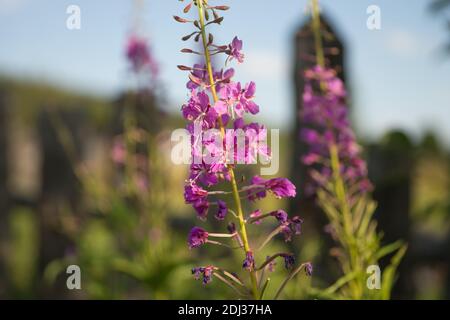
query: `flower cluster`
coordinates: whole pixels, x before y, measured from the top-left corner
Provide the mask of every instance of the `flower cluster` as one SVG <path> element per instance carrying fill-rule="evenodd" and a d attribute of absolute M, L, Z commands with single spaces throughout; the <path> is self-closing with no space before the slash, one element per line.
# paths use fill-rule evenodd
<path fill-rule="evenodd" d="M 149 45 L 145 39 L 134 34 L 132 34 L 127 41 L 126 51 L 126 55 L 129 61 L 133 71 L 137 73 L 145 69 L 149 70 L 153 76 L 157 76 L 159 70 L 158 65 L 151 52 Z"/>
<path fill-rule="evenodd" d="M 296 196 L 296 188 L 288 179 L 282 178 L 265 179 L 256 175 L 243 185 L 236 180 L 234 172 L 236 164 L 254 162 L 258 156 L 270 158 L 270 150 L 263 142 L 266 138 L 265 126 L 255 122 L 247 123 L 244 116 L 257 114 L 260 108 L 255 101 L 256 85 L 253 81 L 245 84 L 234 80 L 235 71 L 233 68 L 214 70 L 211 63 L 211 55 L 226 54 L 226 62 L 235 60 L 239 63 L 244 63 L 243 41 L 235 37 L 229 45 L 215 45 L 213 36 L 206 33 L 206 26 L 213 23 L 220 24 L 223 19 L 217 12 L 227 10 L 227 6 L 210 6 L 206 0 L 190 1 L 183 11 L 187 14 L 194 5 L 198 11 L 198 20 L 190 20 L 176 16 L 175 20 L 182 23 L 191 23 L 196 27 L 196 31 L 184 37 L 184 42 L 194 36 L 195 41 L 201 41 L 205 51 L 201 53 L 185 47 L 182 52 L 203 55 L 205 59 L 204 63 L 198 63 L 192 66 L 177 66 L 181 70 L 189 72 L 189 80 L 186 86 L 189 91 L 189 100 L 181 108 L 182 115 L 187 121 L 187 129 L 191 136 L 191 151 L 193 160 L 184 190 L 184 201 L 193 207 L 201 221 L 206 221 L 211 210 L 217 220 L 230 220 L 227 227 L 229 233 L 211 233 L 197 226 L 190 231 L 188 238 L 189 248 L 197 248 L 206 244 L 215 244 L 232 248 L 232 246 L 216 240 L 219 238 L 229 238 L 237 243 L 236 249 L 243 250 L 244 258 L 241 268 L 249 272 L 251 285 L 246 294 L 259 298 L 263 285 L 256 276 L 257 272 L 266 268 L 273 270 L 275 257 L 283 257 L 286 268 L 291 269 L 296 262 L 293 254 L 275 254 L 259 266 L 247 232 L 248 226 L 253 223 L 258 224 L 266 217 L 274 217 L 280 225 L 266 239 L 258 251 L 277 234 L 283 234 L 286 241 L 290 241 L 295 234 L 300 234 L 302 220 L 298 217 L 289 218 L 286 212 L 281 210 L 263 215 L 260 210 L 256 210 L 246 218 L 244 214 L 244 207 L 241 201 L 246 199 L 254 202 L 271 194 L 278 199 Z M 197 279 L 203 274 L 203 283 L 209 283 L 213 275 L 241 291 L 244 284 L 236 274 L 211 266 L 193 268 L 192 272 Z M 228 135 L 228 127 L 244 132 L 244 140 L 240 142 L 236 135 Z M 231 192 L 219 190 L 224 182 L 231 185 Z M 233 194 L 234 204 L 227 203 L 223 195 Z M 213 157 L 213 161 L 204 157 L 205 151 Z M 232 145 L 232 152 L 225 146 Z M 205 136 L 205 132 L 214 132 Z M 215 19 L 207 22 L 211 17 Z"/>
<path fill-rule="evenodd" d="M 301 129 L 301 138 L 309 147 L 309 151 L 302 159 L 303 163 L 314 168 L 309 170 L 313 181 L 308 185 L 307 193 L 312 194 L 319 187 L 323 187 L 332 177 L 332 171 L 329 160 L 332 146 L 337 149 L 340 165 L 341 174 L 347 185 L 355 187 L 358 192 L 365 192 L 370 191 L 372 187 L 367 177 L 367 170 L 365 161 L 361 157 L 361 151 L 349 122 L 348 109 L 345 103 L 346 92 L 342 81 L 336 76 L 334 71 L 320 66 L 316 66 L 306 71 L 305 76 L 306 83 L 303 95 L 303 108 L 301 116 L 304 124 L 308 126 Z"/>
<path fill-rule="evenodd" d="M 137 118 L 136 111 L 140 109 L 138 99 L 129 99 L 125 96 L 125 106 L 123 114 L 123 133 L 115 137 L 113 143 L 111 150 L 111 157 L 119 172 L 124 172 L 124 178 L 120 181 L 128 189 L 139 192 L 142 195 L 147 193 L 150 185 L 149 176 L 149 157 L 147 148 L 150 132 L 141 127 Z M 131 72 L 133 76 L 140 80 L 143 77 L 150 82 L 138 83 L 136 89 L 138 95 L 149 93 L 154 88 L 153 85 L 158 73 L 158 65 L 151 52 L 148 42 L 134 31 L 127 40 L 125 51 L 127 60 L 130 66 Z"/>

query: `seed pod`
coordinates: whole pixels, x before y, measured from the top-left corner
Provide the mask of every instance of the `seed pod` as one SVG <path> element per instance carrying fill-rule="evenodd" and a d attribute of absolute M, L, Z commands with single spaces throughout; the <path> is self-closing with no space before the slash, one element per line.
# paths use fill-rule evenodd
<path fill-rule="evenodd" d="M 231 7 L 223 5 L 221 6 L 214 6 L 213 9 L 225 11 L 229 9 Z"/>
<path fill-rule="evenodd" d="M 176 67 L 180 70 L 185 71 L 189 71 L 193 69 L 191 68 L 183 65 L 179 65 Z"/>
<path fill-rule="evenodd" d="M 183 10 L 184 13 L 188 13 L 190 11 L 192 4 L 193 3 L 191 3 L 187 5 Z"/>
<path fill-rule="evenodd" d="M 208 46 L 212 44 L 214 39 L 212 34 L 210 33 L 209 32 L 208 41 L 208 45 L 207 43 Z"/>
<path fill-rule="evenodd" d="M 189 20 L 182 18 L 178 16 L 173 16 L 173 17 L 177 22 L 184 23 L 190 22 Z"/>
<path fill-rule="evenodd" d="M 224 19 L 224 17 L 220 17 L 211 22 L 212 23 L 216 23 L 220 25 L 221 23 Z"/>
<path fill-rule="evenodd" d="M 201 85 L 202 82 L 201 79 L 198 78 L 191 74 L 189 74 L 189 78 L 190 80 L 198 85 Z"/>
<path fill-rule="evenodd" d="M 182 40 L 182 41 L 186 41 L 190 39 L 193 35 L 198 33 L 199 32 L 194 32 L 190 34 L 183 37 Z"/>

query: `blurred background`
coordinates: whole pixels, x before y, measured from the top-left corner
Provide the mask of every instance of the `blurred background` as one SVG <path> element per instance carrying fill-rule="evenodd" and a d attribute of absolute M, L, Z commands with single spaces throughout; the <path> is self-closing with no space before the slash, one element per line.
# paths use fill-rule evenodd
<path fill-rule="evenodd" d="M 193 57 L 179 52 L 185 45 L 180 38 L 191 31 L 188 26 L 175 23 L 172 16 L 181 14 L 183 4 L 176 0 L 118 1 L 59 0 L 0 0 L 0 298 L 106 298 L 189 299 L 233 296 L 218 282 L 205 287 L 191 278 L 190 269 L 211 259 L 230 261 L 227 250 L 188 251 L 186 243 L 187 232 L 196 222 L 191 207 L 184 204 L 183 187 L 188 168 L 173 165 L 170 160 L 172 130 L 185 126 L 179 110 L 188 97 L 186 74 L 179 71 L 176 65 L 193 65 Z M 387 243 L 401 238 L 409 243 L 409 250 L 400 267 L 393 298 L 450 299 L 450 89 L 450 0 L 387 1 L 323 0 L 321 6 L 328 61 L 346 82 L 354 127 L 365 150 L 370 176 L 375 186 L 374 198 L 379 204 L 376 216 Z M 320 287 L 330 282 L 332 277 L 321 265 L 334 266 L 328 259 L 329 237 L 323 230 L 324 218 L 298 203 L 303 201 L 302 184 L 304 174 L 299 159 L 302 150 L 298 134 L 298 114 L 303 86 L 301 74 L 311 63 L 312 36 L 309 29 L 308 0 L 266 1 L 241 1 L 223 0 L 216 3 L 232 6 L 220 28 L 213 27 L 216 42 L 227 44 L 235 35 L 244 40 L 245 63 L 235 67 L 237 78 L 243 82 L 254 80 L 257 85 L 256 101 L 261 109 L 258 121 L 281 130 L 280 174 L 294 179 L 300 196 L 281 205 L 305 217 L 304 234 L 293 246 L 303 260 L 313 260 L 319 268 L 311 283 Z M 145 39 L 150 50 L 153 66 L 150 70 L 135 70 L 126 56 L 134 35 Z M 80 265 L 82 275 L 82 290 L 68 290 L 66 286 L 66 267 L 72 264 Z M 379 6 L 381 15 L 381 30 L 370 30 L 366 25 L 369 5 Z M 308 298 L 307 280 L 300 279 L 287 292 L 288 299 Z M 72 4 L 80 9 L 80 29 L 68 29 L 66 22 L 73 12 L 66 12 Z M 262 208 L 279 208 L 279 203 L 265 199 Z M 272 245 L 282 247 L 283 241 Z"/>

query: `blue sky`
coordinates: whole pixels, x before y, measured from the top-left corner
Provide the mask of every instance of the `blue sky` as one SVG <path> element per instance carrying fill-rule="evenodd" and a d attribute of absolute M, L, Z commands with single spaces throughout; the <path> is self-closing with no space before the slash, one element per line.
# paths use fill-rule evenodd
<path fill-rule="evenodd" d="M 334 23 L 347 44 L 347 64 L 357 127 L 359 132 L 366 137 L 375 138 L 390 128 L 402 128 L 417 137 L 426 127 L 437 131 L 446 143 L 450 145 L 450 58 L 443 58 L 439 49 L 447 40 L 444 18 L 431 15 L 427 9 L 428 0 L 321 0 L 321 6 Z M 74 89 L 105 95 L 112 95 L 128 84 L 127 66 L 123 56 L 125 39 L 133 20 L 132 0 L 0 0 L 0 72 L 26 77 L 32 77 Z M 231 10 L 225 13 L 225 20 L 221 27 L 213 29 L 217 42 L 228 43 L 235 35 L 244 40 L 245 63 L 236 67 L 237 77 L 243 81 L 254 80 L 257 84 L 257 101 L 261 107 L 261 116 L 273 126 L 283 128 L 291 126 L 294 113 L 290 66 L 294 31 L 304 18 L 308 2 L 304 0 L 266 1 L 256 0 L 211 0 L 218 4 L 231 5 Z M 176 0 L 147 0 L 141 14 L 142 28 L 151 41 L 155 55 L 161 65 L 161 78 L 168 96 L 167 108 L 176 111 L 188 95 L 185 89 L 186 75 L 175 68 L 176 64 L 192 64 L 192 57 L 178 53 L 185 44 L 179 39 L 190 30 L 190 26 L 175 23 L 171 17 L 181 12 L 184 4 Z M 81 30 L 71 31 L 66 28 L 66 8 L 73 3 L 81 7 Z M 366 8 L 373 3 L 381 8 L 381 30 L 371 31 L 366 28 Z"/>

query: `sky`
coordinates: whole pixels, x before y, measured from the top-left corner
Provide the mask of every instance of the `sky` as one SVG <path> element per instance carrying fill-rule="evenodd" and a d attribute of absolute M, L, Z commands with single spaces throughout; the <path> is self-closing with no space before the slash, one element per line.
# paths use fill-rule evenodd
<path fill-rule="evenodd" d="M 0 72 L 19 77 L 36 79 L 79 91 L 113 97 L 131 82 L 123 52 L 127 36 L 138 16 L 142 32 L 148 37 L 161 69 L 160 80 L 166 92 L 168 109 L 178 111 L 188 95 L 185 85 L 187 75 L 176 68 L 178 64 L 192 65 L 193 57 L 179 52 L 186 44 L 180 38 L 190 32 L 193 26 L 177 23 L 172 19 L 172 15 L 182 15 L 183 3 L 177 0 L 144 0 L 144 6 L 136 13 L 132 0 L 0 0 Z M 321 8 L 329 17 L 346 44 L 346 63 L 352 95 L 352 104 L 358 132 L 366 138 L 377 139 L 389 129 L 403 129 L 417 139 L 425 129 L 435 130 L 446 144 L 450 146 L 450 56 L 442 55 L 442 46 L 449 41 L 444 17 L 431 14 L 428 9 L 429 0 L 321 0 Z M 210 0 L 215 4 L 229 5 L 232 9 L 224 13 L 225 19 L 221 26 L 212 28 L 216 42 L 227 44 L 236 35 L 244 41 L 245 63 L 235 66 L 237 80 L 244 82 L 255 81 L 257 85 L 256 101 L 261 107 L 261 120 L 268 121 L 272 127 L 291 128 L 295 114 L 292 87 L 292 50 L 294 33 L 307 16 L 308 0 L 263 1 L 259 0 Z M 65 11 L 69 5 L 78 5 L 81 10 L 81 30 L 70 30 L 65 26 L 68 15 Z M 381 30 L 369 30 L 365 24 L 369 16 L 366 11 L 369 5 L 377 5 L 381 11 Z"/>

